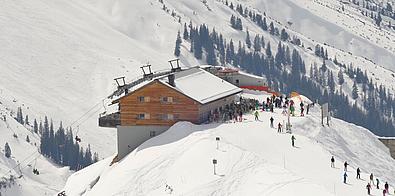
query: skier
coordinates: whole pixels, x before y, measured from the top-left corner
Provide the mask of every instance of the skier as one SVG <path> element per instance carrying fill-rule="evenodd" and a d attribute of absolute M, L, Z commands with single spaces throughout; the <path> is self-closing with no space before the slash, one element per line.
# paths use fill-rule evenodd
<path fill-rule="evenodd" d="M 303 102 L 300 103 L 301 111 L 301 116 L 304 116 L 304 106 Z"/>
<path fill-rule="evenodd" d="M 357 174 L 356 178 L 359 179 L 361 179 L 360 174 L 361 171 L 359 167 L 357 169 Z"/>
<path fill-rule="evenodd" d="M 333 156 L 331 158 L 331 167 L 334 168 L 335 168 L 335 160 Z"/>
<path fill-rule="evenodd" d="M 347 172 L 347 166 L 350 165 L 346 162 L 348 161 L 345 161 L 344 166 L 344 171 Z"/>
<path fill-rule="evenodd" d="M 274 118 L 272 116 L 270 119 L 270 127 L 273 128 L 274 128 L 274 123 L 273 125 L 274 121 Z"/>
<path fill-rule="evenodd" d="M 310 107 L 310 104 L 307 104 L 306 113 L 308 115 Z"/>
<path fill-rule="evenodd" d="M 380 182 L 378 178 L 376 178 L 376 188 L 379 189 L 379 184 Z"/>
<path fill-rule="evenodd" d="M 296 139 L 293 134 L 291 138 L 292 143 L 292 147 L 295 147 L 295 141 Z"/>
<path fill-rule="evenodd" d="M 346 185 L 347 182 L 346 181 L 348 176 L 346 171 L 345 173 L 344 171 L 343 180 L 343 181 Z"/>
<path fill-rule="evenodd" d="M 387 191 L 384 189 L 383 190 L 383 196 L 386 196 Z"/>
<path fill-rule="evenodd" d="M 257 110 L 256 110 L 254 114 L 255 116 L 255 121 L 258 121 L 259 119 L 259 114 Z"/>
<path fill-rule="evenodd" d="M 385 189 L 388 194 L 389 192 L 389 186 L 387 182 L 386 182 L 384 186 Z"/>
<path fill-rule="evenodd" d="M 370 195 L 371 190 L 371 186 L 369 182 L 367 185 L 367 187 L 366 185 L 368 195 Z"/>
<path fill-rule="evenodd" d="M 239 110 L 239 111 L 239 122 L 242 122 L 243 116 L 242 118 L 243 114 L 241 110 Z"/>
<path fill-rule="evenodd" d="M 282 127 L 281 123 L 278 123 L 278 133 L 281 133 L 282 131 Z"/>

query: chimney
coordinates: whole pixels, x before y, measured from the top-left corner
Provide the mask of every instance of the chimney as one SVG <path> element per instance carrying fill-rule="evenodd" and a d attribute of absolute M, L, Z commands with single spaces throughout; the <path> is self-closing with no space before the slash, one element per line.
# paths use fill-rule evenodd
<path fill-rule="evenodd" d="M 168 82 L 171 86 L 175 87 L 175 75 L 173 74 L 169 74 L 168 77 Z"/>

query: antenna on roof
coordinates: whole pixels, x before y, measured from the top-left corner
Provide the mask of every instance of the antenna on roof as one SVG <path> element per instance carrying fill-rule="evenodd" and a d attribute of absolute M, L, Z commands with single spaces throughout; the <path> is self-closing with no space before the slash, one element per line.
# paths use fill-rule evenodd
<path fill-rule="evenodd" d="M 181 68 L 179 64 L 179 59 L 177 58 L 178 59 L 169 60 L 168 62 L 170 63 L 171 67 L 171 71 L 174 72 L 181 71 Z M 173 65 L 173 62 L 176 62 L 176 65 Z"/>
<path fill-rule="evenodd" d="M 116 82 L 118 86 L 118 89 L 124 87 L 126 84 L 124 75 L 123 77 L 119 77 L 114 79 Z"/>
<path fill-rule="evenodd" d="M 140 67 L 142 69 L 144 78 L 150 77 L 154 76 L 153 75 L 151 68 L 151 65 L 149 64 L 145 65 L 144 65 Z"/>

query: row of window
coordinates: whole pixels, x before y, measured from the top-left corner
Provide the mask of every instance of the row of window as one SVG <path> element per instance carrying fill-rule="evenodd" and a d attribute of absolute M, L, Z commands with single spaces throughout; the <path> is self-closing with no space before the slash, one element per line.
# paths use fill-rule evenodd
<path fill-rule="evenodd" d="M 160 101 L 163 103 L 173 103 L 174 101 L 173 97 L 160 97 Z M 140 102 L 150 102 L 150 97 L 144 96 L 140 96 L 136 98 L 138 99 L 137 100 Z"/>
<path fill-rule="evenodd" d="M 179 115 L 175 114 L 177 115 L 169 114 L 158 114 L 157 117 L 159 120 L 175 120 L 179 118 Z M 151 115 L 148 113 L 139 113 L 141 114 L 137 114 L 137 119 L 140 120 L 147 120 L 151 119 Z"/>

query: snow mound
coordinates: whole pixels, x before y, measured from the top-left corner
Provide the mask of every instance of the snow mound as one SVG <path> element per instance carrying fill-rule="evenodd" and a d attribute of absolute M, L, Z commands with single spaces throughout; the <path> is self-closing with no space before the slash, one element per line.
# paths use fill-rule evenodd
<path fill-rule="evenodd" d="M 272 115 L 276 123 L 285 121 L 286 117 L 281 114 L 281 110 L 276 109 L 274 113 L 266 112 L 260 112 L 260 121 L 254 121 L 252 115 L 246 115 L 244 122 L 218 124 L 196 125 L 186 122 L 177 123 L 166 132 L 145 142 L 121 161 L 109 167 L 108 160 L 101 162 L 94 166 L 89 167 L 70 177 L 65 188 L 66 193 L 73 196 L 106 195 L 166 195 L 170 194 L 181 195 L 274 195 L 278 196 L 323 195 L 342 195 L 359 196 L 365 194 L 368 176 L 371 172 L 383 182 L 395 183 L 395 170 L 393 166 L 395 162 L 389 155 L 389 150 L 372 135 L 368 130 L 337 119 L 332 119 L 330 127 L 322 127 L 320 117 L 319 106 L 314 106 L 306 117 L 292 117 L 293 132 L 296 137 L 296 147 L 291 147 L 290 134 L 278 133 L 276 129 L 270 128 L 269 119 Z M 342 183 L 343 168 L 341 164 L 345 161 L 349 161 L 351 167 L 348 172 L 349 180 L 347 184 Z M 84 185 L 86 188 L 82 195 L 72 191 L 76 188 L 72 184 Z M 354 176 L 356 167 L 361 167 L 363 180 L 356 180 Z M 336 159 L 336 168 L 330 168 L 330 158 L 333 154 Z M 215 175 L 212 162 L 213 158 L 218 161 Z M 101 178 L 90 188 L 91 179 Z M 220 137 L 219 148 L 217 149 L 216 137 Z M 373 194 L 378 194 L 380 190 L 373 190 Z"/>

